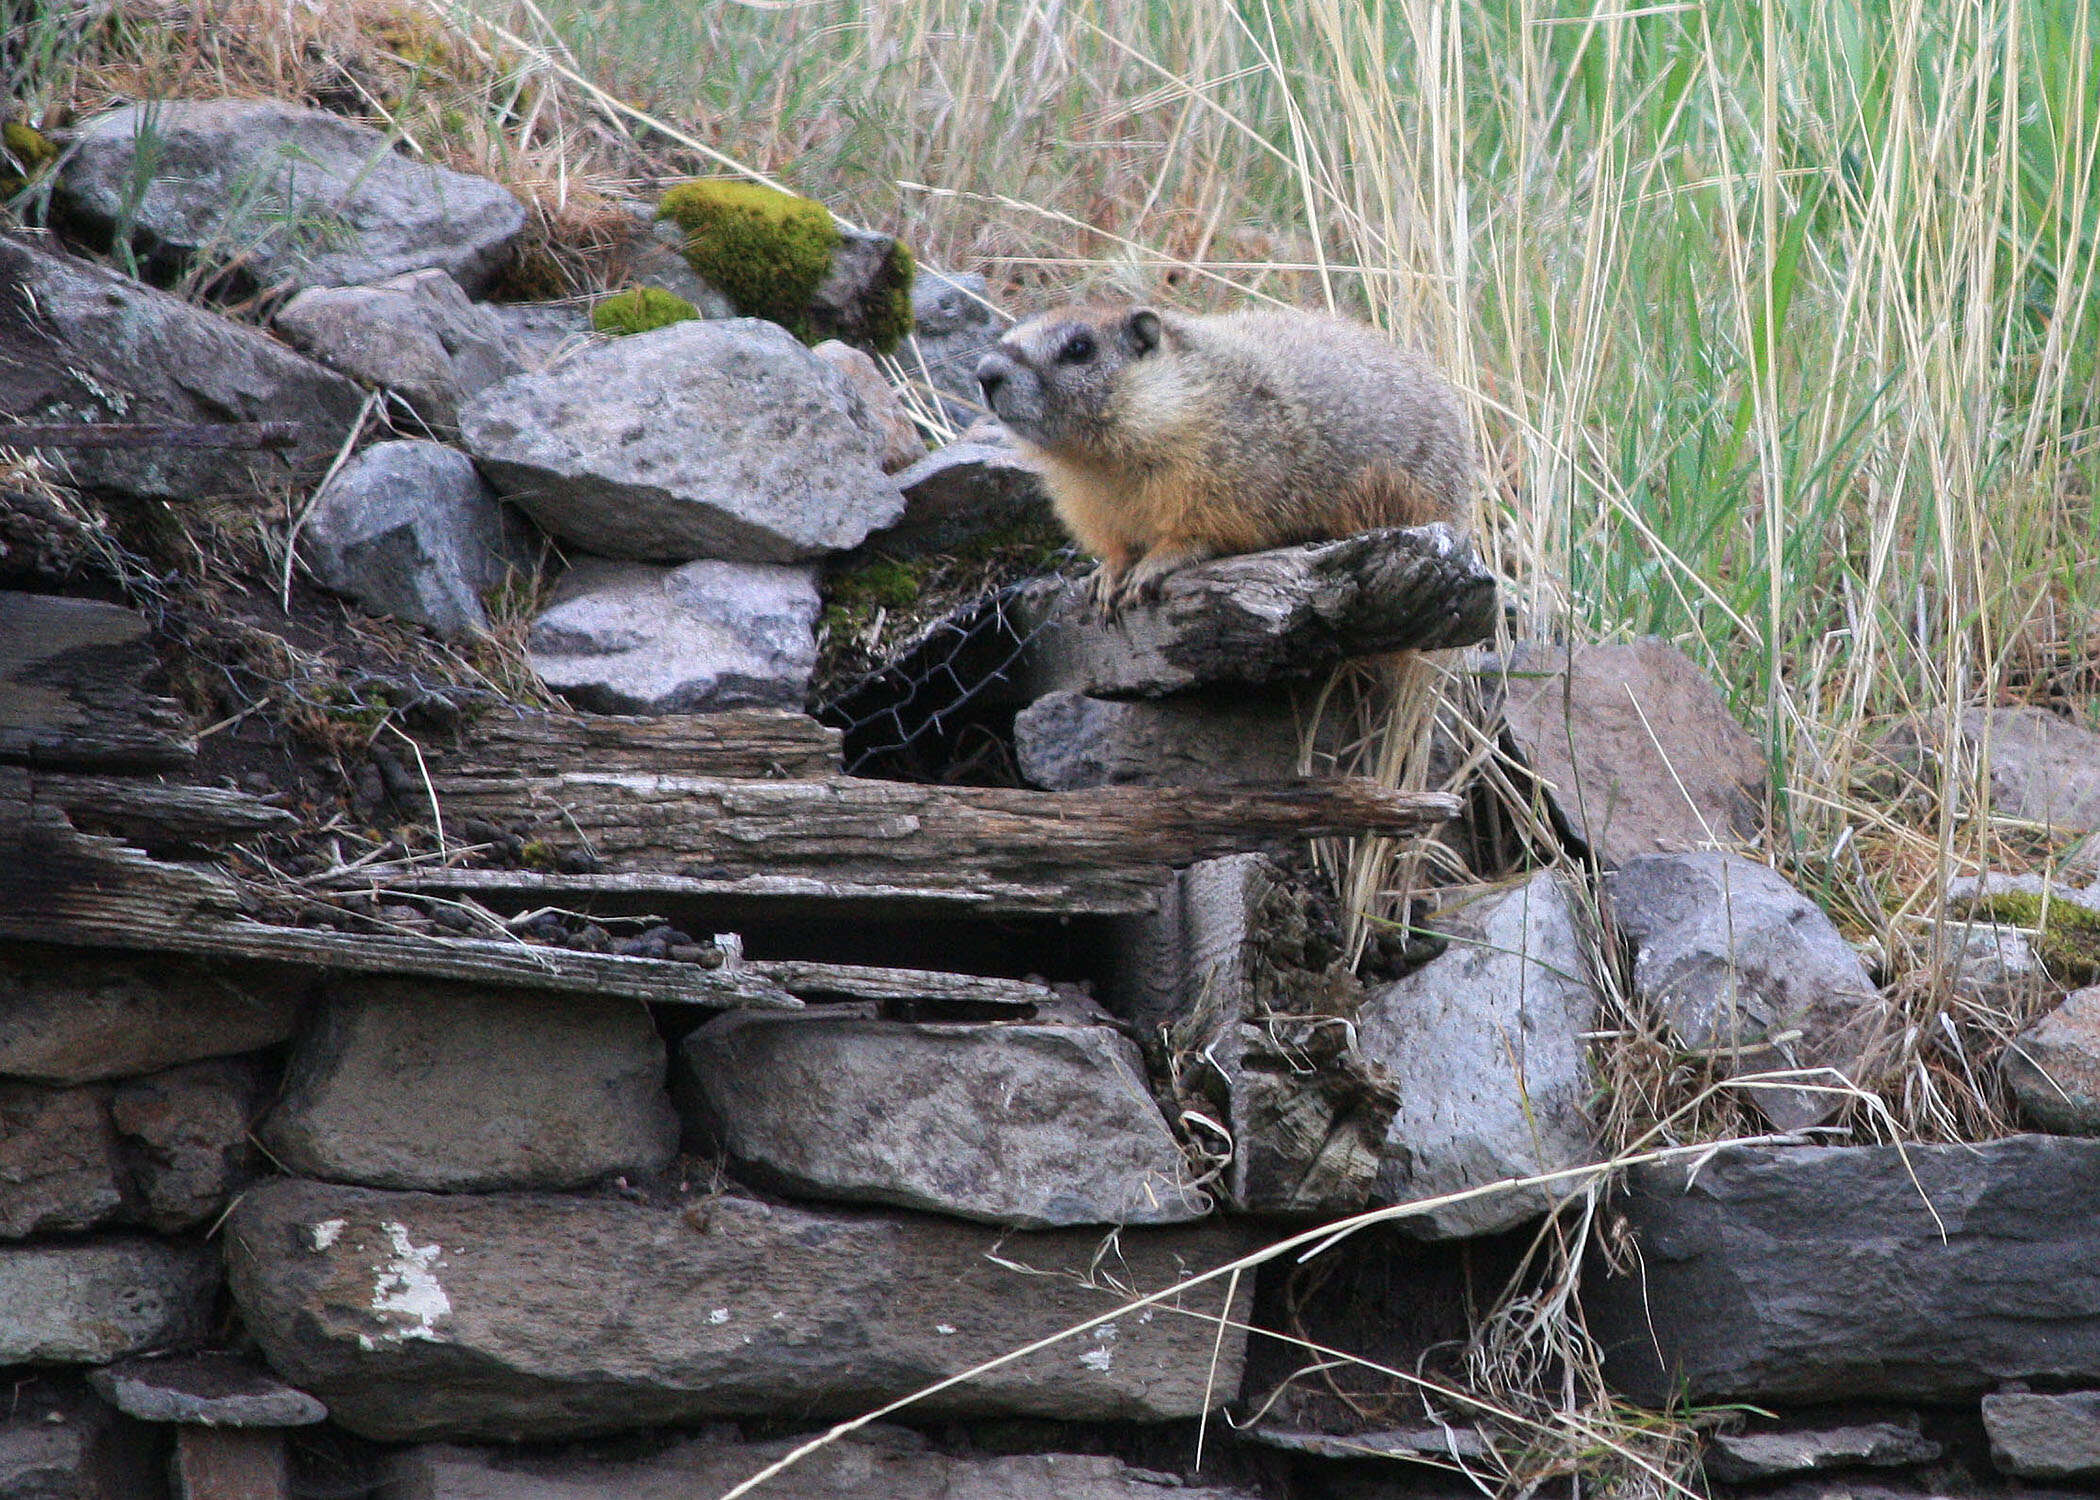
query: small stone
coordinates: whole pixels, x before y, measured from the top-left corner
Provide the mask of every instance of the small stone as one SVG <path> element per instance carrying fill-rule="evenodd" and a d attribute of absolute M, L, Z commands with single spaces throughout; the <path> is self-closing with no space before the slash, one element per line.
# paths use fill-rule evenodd
<path fill-rule="evenodd" d="M 858 405 L 853 408 L 854 419 L 877 442 L 882 470 L 892 475 L 926 458 L 927 447 L 895 391 L 870 354 L 839 340 L 828 340 L 815 346 L 813 352 L 845 377 L 847 389 Z"/>
<path fill-rule="evenodd" d="M 170 1244 L 141 1238 L 115 1237 L 72 1242 L 0 1247 L 0 1366 L 30 1363 L 100 1364 L 132 1354 L 195 1343 L 207 1328 L 220 1281 L 217 1251 L 202 1246 Z"/>
<path fill-rule="evenodd" d="M 854 228 L 838 223 L 839 241 L 827 273 L 811 293 L 809 310 L 810 326 L 821 336 L 879 352 L 887 352 L 907 330 L 899 324 L 895 300 L 909 296 L 910 287 L 904 283 L 912 271 L 900 261 L 896 238 L 879 232 Z"/>
<path fill-rule="evenodd" d="M 142 1421 L 228 1427 L 284 1428 L 310 1425 L 327 1419 L 327 1407 L 317 1399 L 282 1382 L 262 1367 L 229 1354 L 210 1352 L 189 1355 L 129 1361 L 94 1372 L 88 1379 L 96 1391 L 125 1414 Z"/>
<path fill-rule="evenodd" d="M 444 269 L 470 293 L 479 293 L 509 260 L 526 223 L 525 207 L 495 182 L 418 162 L 393 150 L 387 135 L 329 113 L 271 101 L 221 100 L 163 100 L 120 108 L 89 121 L 78 132 L 57 183 L 57 203 L 75 222 L 107 236 L 125 224 L 150 257 L 171 273 L 205 252 L 226 260 L 240 255 L 246 277 L 256 285 L 306 287 L 362 284 L 428 268 Z"/>
<path fill-rule="evenodd" d="M 1402 1100 L 1385 1139 L 1377 1196 L 1388 1203 L 1431 1198 L 1592 1161 L 1598 1148 L 1585 1106 L 1595 1087 L 1583 1035 L 1595 1028 L 1597 1003 L 1572 905 L 1558 876 L 1546 871 L 1438 926 L 1453 934 L 1448 951 L 1404 978 L 1373 993 L 1357 1016 L 1358 1046 L 1396 1081 Z M 1533 1187 L 1486 1196 L 1401 1221 L 1404 1230 L 1434 1237 L 1470 1237 L 1499 1231 L 1549 1211 L 1567 1196 L 1569 1188 Z"/>
<path fill-rule="evenodd" d="M 123 1083 L 113 1091 L 109 1107 L 112 1121 L 129 1150 L 140 1197 L 138 1216 L 151 1228 L 168 1234 L 212 1220 L 253 1167 L 248 1135 L 258 1087 L 252 1070 L 236 1062 L 220 1060 L 194 1064 Z"/>
<path fill-rule="evenodd" d="M 1941 1445 L 1921 1436 L 1917 1415 L 1911 1414 L 1903 1421 L 1874 1421 L 1839 1425 L 1787 1426 L 1771 1430 L 1713 1433 L 1704 1459 L 1708 1478 L 1729 1484 L 1846 1467 L 1896 1467 L 1933 1461 L 1941 1455 Z"/>
<path fill-rule="evenodd" d="M 713 1128 L 738 1166 L 798 1197 L 882 1203 L 1029 1229 L 1095 1223 L 1160 1224 L 1199 1218 L 1209 1209 L 1152 1096 L 1136 1046 L 1107 1027 L 1034 1024 L 902 1023 L 831 1007 L 781 1015 L 727 1013 L 688 1035 L 682 1050 Z"/>
<path fill-rule="evenodd" d="M 122 1171 L 103 1091 L 92 1088 L 53 1088 L 17 1083 L 0 1083 L 0 1239 L 18 1239 L 31 1234 L 83 1230 L 115 1217 L 123 1206 Z"/>
<path fill-rule="evenodd" d="M 1762 827 L 1769 772 L 1761 749 L 1734 720 L 1711 681 L 1688 656 L 1659 639 L 1571 648 L 1521 645 L 1490 675 L 1502 684 L 1504 722 L 1522 759 L 1542 781 L 1554 812 L 1607 869 L 1635 856 L 1734 846 L 1755 841 Z"/>
<path fill-rule="evenodd" d="M 0 945 L 0 1076 L 69 1084 L 147 1073 L 192 1060 L 267 1048 L 292 1036 L 310 980 L 301 971 L 265 965 L 124 955 L 26 944 Z"/>
<path fill-rule="evenodd" d="M 293 1172 L 379 1186 L 474 1192 L 505 1187 L 570 1188 L 621 1173 L 648 1174 L 667 1166 L 675 1147 L 677 1125 L 664 1092 L 665 1050 L 643 1006 L 427 981 L 345 979 L 296 1048 L 280 1100 L 263 1123 L 261 1138 L 274 1159 Z"/>
<path fill-rule="evenodd" d="M 2043 824 L 2058 835 L 2100 830 L 2100 735 L 2040 708 L 2032 706 L 1969 711 L 1962 718 L 1962 733 L 1973 753 L 1989 753 L 1992 811 L 1997 815 Z"/>
<path fill-rule="evenodd" d="M 2070 994 L 2063 1004 L 2020 1035 L 2002 1054 L 2001 1068 L 2024 1113 L 2042 1129 L 2067 1135 L 2100 1136 L 2100 987 L 2089 987 Z"/>
<path fill-rule="evenodd" d="M 368 286 L 314 288 L 301 292 L 276 313 L 272 325 L 298 349 L 366 386 L 396 392 L 424 424 L 443 433 L 455 430 L 460 401 L 525 369 L 498 313 L 472 301 L 444 271 L 427 269 Z"/>
<path fill-rule="evenodd" d="M 1611 918 L 1634 946 L 1633 987 L 1641 1002 L 1668 1020 L 1683 1046 L 1716 1054 L 1730 1076 L 1807 1069 L 1828 1070 L 1798 1086 L 1755 1086 L 1748 1098 L 1781 1131 L 1822 1123 L 1844 1105 L 1843 1089 L 1855 1073 L 1878 992 L 1858 957 L 1823 912 L 1774 871 L 1737 855 L 1707 852 L 1632 858 L 1606 882 Z"/>
<path fill-rule="evenodd" d="M 1053 534 L 1056 524 L 1041 476 L 1006 445 L 958 441 L 924 456 L 894 476 L 906 503 L 901 517 L 893 526 L 873 534 L 865 545 L 869 551 L 900 559 L 953 550 L 975 538 L 1028 525 L 1039 526 L 1046 535 Z"/>
<path fill-rule="evenodd" d="M 1981 1405 L 1994 1465 L 2005 1473 L 2027 1478 L 2058 1480 L 2100 1475 L 2100 1391 L 2082 1391 L 2057 1394 L 2002 1392 L 1984 1395 Z"/>
<path fill-rule="evenodd" d="M 1297 774 L 1301 734 L 1298 714 L 1288 698 L 1244 691 L 1232 694 L 1191 693 L 1160 700 L 1127 702 L 1101 699 L 1057 689 L 1015 714 L 1015 755 L 1023 777 L 1032 785 L 1055 791 L 1128 784 L 1191 785 L 1286 780 Z"/>
<path fill-rule="evenodd" d="M 501 506 L 464 453 L 433 442 L 401 441 L 373 445 L 350 462 L 319 496 L 303 538 L 305 560 L 324 586 L 353 598 L 375 613 L 406 619 L 453 637 L 490 627 L 482 597 L 514 577 L 530 577 L 535 570 L 536 552 L 530 529 L 510 508 Z"/>
<path fill-rule="evenodd" d="M 975 375 L 979 361 L 990 351 L 1009 322 L 991 302 L 987 278 L 975 273 L 936 273 L 922 267 L 913 286 L 914 333 L 900 356 L 909 376 L 928 380 L 940 395 L 946 417 L 960 428 L 985 416 L 982 392 Z"/>
<path fill-rule="evenodd" d="M 550 607 L 535 621 L 527 640 L 528 659 L 545 684 L 580 708 L 602 713 L 686 713 L 740 707 L 800 707 L 817 659 L 814 626 L 821 605 L 812 569 L 785 565 L 701 560 L 676 568 L 581 557 L 564 576 Z"/>
<path fill-rule="evenodd" d="M 590 347 L 553 369 L 505 381 L 470 400 L 460 414 L 464 443 L 496 486 L 550 531 L 602 555 L 675 564 L 701 558 L 793 563 L 851 547 L 901 515 L 904 499 L 879 466 L 877 445 L 855 421 L 844 378 L 778 326 L 753 318 L 719 322 L 689 321 Z"/>

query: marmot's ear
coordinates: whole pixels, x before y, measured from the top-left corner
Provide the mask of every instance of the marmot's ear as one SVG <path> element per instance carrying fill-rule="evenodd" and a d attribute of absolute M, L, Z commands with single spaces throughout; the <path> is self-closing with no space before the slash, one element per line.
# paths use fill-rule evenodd
<path fill-rule="evenodd" d="M 1144 356 L 1158 347 L 1161 339 L 1161 323 L 1158 313 L 1149 307 L 1137 307 L 1130 312 L 1124 324 L 1124 335 L 1133 356 Z"/>

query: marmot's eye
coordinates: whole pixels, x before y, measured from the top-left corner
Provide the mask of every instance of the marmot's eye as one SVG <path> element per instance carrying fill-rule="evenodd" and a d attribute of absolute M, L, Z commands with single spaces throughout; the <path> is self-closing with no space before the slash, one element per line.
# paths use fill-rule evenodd
<path fill-rule="evenodd" d="M 1089 361 L 1095 353 L 1095 343 L 1091 334 L 1081 333 L 1075 335 L 1064 344 L 1058 355 L 1060 363 L 1077 364 Z"/>

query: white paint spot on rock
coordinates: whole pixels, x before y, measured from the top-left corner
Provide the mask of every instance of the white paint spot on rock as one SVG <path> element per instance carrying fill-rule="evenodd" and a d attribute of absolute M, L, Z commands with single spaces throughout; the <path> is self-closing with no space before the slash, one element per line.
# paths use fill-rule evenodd
<path fill-rule="evenodd" d="M 378 1337 L 385 1341 L 399 1342 L 413 1339 L 440 1342 L 437 1320 L 451 1316 L 450 1300 L 432 1270 L 440 1264 L 441 1246 L 435 1243 L 420 1248 L 412 1244 L 405 1225 L 389 1221 L 379 1226 L 390 1242 L 391 1256 L 378 1267 L 370 1308 L 393 1325 Z"/>
<path fill-rule="evenodd" d="M 942 1324 L 937 1324 L 935 1330 L 940 1336 L 954 1336 L 958 1330 L 954 1325 Z"/>
<path fill-rule="evenodd" d="M 1096 1328 L 1092 1333 L 1099 1346 L 1081 1355 L 1078 1360 L 1083 1366 L 1101 1373 L 1107 1373 L 1112 1365 L 1114 1356 L 1113 1345 L 1120 1333 L 1116 1324 L 1110 1323 Z"/>
<path fill-rule="evenodd" d="M 336 1243 L 347 1226 L 347 1220 L 338 1218 L 313 1223 L 307 1226 L 308 1233 L 313 1251 L 317 1253 L 326 1251 Z"/>
<path fill-rule="evenodd" d="M 708 1322 L 712 1325 L 720 1325 L 729 1321 L 731 1314 L 727 1308 L 718 1308 L 711 1311 L 708 1316 Z"/>

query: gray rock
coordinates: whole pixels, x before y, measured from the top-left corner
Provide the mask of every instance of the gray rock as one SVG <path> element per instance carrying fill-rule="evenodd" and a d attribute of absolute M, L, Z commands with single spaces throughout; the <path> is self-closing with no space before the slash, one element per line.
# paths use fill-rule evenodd
<path fill-rule="evenodd" d="M 864 348 L 875 348 L 875 330 L 888 320 L 890 299 L 911 290 L 897 273 L 894 257 L 897 241 L 890 235 L 839 224 L 840 239 L 825 277 L 812 292 L 809 310 L 811 328 L 822 338 L 836 339 Z"/>
<path fill-rule="evenodd" d="M 955 442 L 927 455 L 894 476 L 906 503 L 900 520 L 870 537 L 866 547 L 890 557 L 907 558 L 956 548 L 986 534 L 1034 522 L 1047 531 L 1056 525 L 1041 477 L 1008 446 L 984 442 Z"/>
<path fill-rule="evenodd" d="M 1594 1088 L 1584 1035 L 1595 1028 L 1597 1003 L 1567 891 L 1552 872 L 1542 872 L 1515 889 L 1457 915 L 1448 951 L 1406 977 L 1373 993 L 1357 1018 L 1358 1046 L 1398 1084 L 1401 1103 L 1385 1139 L 1377 1196 L 1392 1203 L 1427 1199 L 1594 1160 L 1597 1146 L 1585 1105 Z M 1553 1209 L 1567 1194 L 1550 1187 L 1532 1187 L 1456 1204 L 1402 1222 L 1412 1232 L 1455 1238 L 1496 1232 Z"/>
<path fill-rule="evenodd" d="M 285 1384 L 266 1370 L 228 1353 L 206 1353 L 128 1361 L 93 1372 L 88 1380 L 97 1392 L 122 1412 L 141 1421 L 225 1427 L 283 1428 L 310 1425 L 326 1420 L 328 1410 L 318 1399 Z"/>
<path fill-rule="evenodd" d="M 715 1134 L 740 1166 L 800 1197 L 897 1205 L 1030 1229 L 1097 1223 L 1158 1224 L 1194 1220 L 1209 1209 L 1151 1094 L 1136 1046 L 1109 1027 L 1038 1024 L 904 1023 L 828 1008 L 780 1015 L 724 1014 L 687 1036 L 683 1051 Z"/>
<path fill-rule="evenodd" d="M 2027 1117 L 2045 1130 L 2068 1135 L 2100 1136 L 2100 987 L 2089 987 L 2073 993 L 2056 1009 L 2019 1036 L 2002 1054 L 2001 1069 Z"/>
<path fill-rule="evenodd" d="M 1847 1467 L 1896 1467 L 1933 1461 L 1941 1455 L 1941 1445 L 1921 1436 L 1917 1415 L 1911 1414 L 1904 1421 L 1866 1421 L 1839 1425 L 1789 1426 L 1766 1430 L 1738 1432 L 1715 1431 L 1703 1460 L 1709 1479 L 1734 1483 Z"/>
<path fill-rule="evenodd" d="M 914 333 L 900 356 L 908 374 L 926 380 L 942 395 L 945 414 L 960 428 L 987 414 L 974 371 L 1010 322 L 991 304 L 987 280 L 977 273 L 937 273 L 921 267 L 913 288 Z"/>
<path fill-rule="evenodd" d="M 331 114 L 264 100 L 159 101 L 120 108 L 82 126 L 57 182 L 57 203 L 70 218 L 106 236 L 130 229 L 138 246 L 172 271 L 201 256 L 222 264 L 240 255 L 254 284 L 304 287 L 361 284 L 427 268 L 443 269 L 471 293 L 479 293 L 509 260 L 527 219 L 523 204 L 494 182 L 414 161 L 394 151 L 386 135 Z"/>
<path fill-rule="evenodd" d="M 516 351 L 529 371 L 543 370 L 600 341 L 593 335 L 590 308 L 575 302 L 485 304 L 498 319 L 512 348 Z"/>
<path fill-rule="evenodd" d="M 237 1062 L 221 1060 L 188 1065 L 119 1085 L 110 1096 L 109 1115 L 125 1145 L 138 1196 L 134 1217 L 164 1234 L 189 1228 L 215 1218 L 232 1193 L 249 1174 L 253 1164 L 248 1136 L 258 1090 L 253 1070 Z"/>
<path fill-rule="evenodd" d="M 270 966 L 126 955 L 12 944 L 0 946 L 0 1075 L 67 1084 L 146 1073 L 189 1061 L 261 1049 L 286 1040 L 295 1031 L 309 979 L 299 971 Z"/>
<path fill-rule="evenodd" d="M 765 1500 L 1088 1500 L 1249 1500 L 1244 1492 L 1168 1481 L 1168 1477 L 1130 1468 L 1113 1457 L 1056 1453 L 961 1457 L 935 1452 L 913 1432 L 864 1429 L 812 1454 L 760 1488 Z M 792 1450 L 801 1440 L 751 1443 L 687 1440 L 646 1457 L 566 1455 L 551 1457 L 433 1445 L 403 1451 L 390 1458 L 382 1495 L 388 1500 L 684 1500 L 721 1494 Z"/>
<path fill-rule="evenodd" d="M 871 355 L 840 340 L 828 340 L 815 346 L 813 352 L 842 375 L 854 403 L 852 413 L 857 423 L 876 441 L 881 469 L 889 475 L 908 468 L 927 457 L 926 445 L 894 390 Z"/>
<path fill-rule="evenodd" d="M 17 1371 L 4 1412 L 0 1412 L 0 1496 L 8 1500 L 131 1500 L 161 1495 L 159 1457 L 148 1429 L 122 1417 L 73 1382 L 24 1377 Z"/>
<path fill-rule="evenodd" d="M 298 425 L 296 441 L 286 449 L 180 448 L 64 449 L 64 470 L 80 486 L 184 503 L 219 497 L 252 498 L 318 477 L 357 417 L 362 399 L 356 385 L 262 334 L 78 258 L 46 254 L 21 240 L 0 237 L 0 409 L 25 422 L 200 423 L 287 421 Z"/>
<path fill-rule="evenodd" d="M 497 500 L 464 453 L 433 442 L 403 441 L 375 444 L 350 461 L 319 496 L 302 537 L 304 559 L 316 578 L 330 589 L 349 596 L 376 614 L 397 616 L 453 636 L 489 628 L 482 597 L 514 574 L 529 574 L 535 563 L 530 527 Z"/>
<path fill-rule="evenodd" d="M 603 555 L 675 563 L 706 557 L 789 563 L 852 547 L 902 514 L 903 498 L 880 469 L 875 443 L 854 420 L 843 377 L 776 325 L 751 318 L 720 322 L 691 321 L 599 344 L 545 372 L 517 377 L 479 393 L 460 413 L 463 441 L 498 488 L 552 532 Z"/>
<path fill-rule="evenodd" d="M 2042 708 L 2031 706 L 1969 711 L 1962 718 L 1962 733 L 1974 754 L 1988 750 L 1993 813 L 2046 825 L 2059 835 L 2100 830 L 2100 736 Z"/>
<path fill-rule="evenodd" d="M 58 1244 L 0 1247 L 0 1366 L 28 1363 L 98 1364 L 145 1351 L 195 1343 L 208 1327 L 220 1276 L 217 1252 L 202 1246 L 178 1245 L 140 1238 L 115 1237 Z"/>
<path fill-rule="evenodd" d="M 1503 685 L 1503 716 L 1518 753 L 1544 783 L 1552 809 L 1565 826 L 1609 869 L 1639 855 L 1676 852 L 1753 842 L 1761 831 L 1769 772 L 1761 749 L 1733 719 L 1708 677 L 1682 651 L 1651 637 L 1625 645 L 1519 646 L 1496 673 Z"/>
<path fill-rule="evenodd" d="M 1046 695 L 1015 715 L 1015 753 L 1023 777 L 1034 786 L 1056 791 L 1125 784 L 1193 785 L 1289 779 L 1297 774 L 1300 736 L 1299 716 L 1288 698 L 1257 693 L 1195 694 L 1160 700 L 1127 702 L 1100 699 L 1062 689 Z"/>
<path fill-rule="evenodd" d="M 0 1239 L 18 1239 L 31 1234 L 82 1230 L 114 1218 L 123 1205 L 122 1168 L 102 1091 L 91 1088 L 54 1088 L 15 1083 L 0 1085 Z"/>
<path fill-rule="evenodd" d="M 1950 904 L 1968 903 L 1977 899 L 2012 894 L 2045 896 L 2052 901 L 2060 901 L 2100 914 L 2100 883 L 2081 888 L 2063 879 L 2049 880 L 2033 874 L 2015 874 L 1999 871 L 1987 871 L 1979 876 L 1955 876 L 1947 882 L 1947 897 Z"/>
<path fill-rule="evenodd" d="M 1950 1400 L 1974 1396 L 2009 1380 L 2100 1382 L 2100 1179 L 2100 1142 L 2025 1135 L 1976 1145 L 1836 1148 L 1725 1147 L 1699 1165 L 1660 1164 L 1631 1169 L 1615 1205 L 1633 1238 L 1630 1271 L 1585 1280 L 1584 1309 L 1615 1387 L 1647 1405 L 1675 1399 L 1798 1402 L 1859 1399 Z"/>
<path fill-rule="evenodd" d="M 337 1423 L 371 1439 L 550 1439 L 728 1415 L 823 1417 L 858 1412 L 1124 1305 L 1089 1268 L 1103 1243 L 1098 1230 L 1026 1235 L 914 1216 L 820 1214 L 719 1196 L 661 1208 L 602 1197 L 390 1194 L 277 1178 L 249 1190 L 229 1220 L 230 1272 L 243 1319 L 277 1372 L 326 1401 Z M 1228 1331 L 1211 1386 L 1215 1322 L 1139 1310 L 914 1406 L 921 1418 L 999 1413 L 1073 1420 L 1155 1421 L 1189 1417 L 1238 1388 L 1245 1337 Z M 1204 1227 L 1122 1231 L 1111 1255 L 1114 1282 L 1154 1293 L 1241 1254 L 1249 1243 L 1239 1230 Z M 1221 1285 L 1188 1292 L 1192 1307 L 1215 1315 L 1225 1304 Z M 1230 1316 L 1244 1320 L 1252 1277 Z"/>
<path fill-rule="evenodd" d="M 676 1146 L 676 1123 L 664 1092 L 665 1050 L 643 1006 L 419 981 L 347 979 L 297 1044 L 280 1101 L 264 1121 L 261 1136 L 272 1157 L 290 1171 L 379 1186 L 475 1191 L 507 1187 L 564 1188 L 620 1173 L 650 1173 L 666 1166 Z"/>
<path fill-rule="evenodd" d="M 2100 1475 L 2100 1390 L 2057 1394 L 2002 1392 L 1984 1395 L 1981 1406 L 1994 1464 L 2003 1472 L 2027 1478 L 2060 1480 Z"/>
<path fill-rule="evenodd" d="M 672 221 L 658 218 L 654 204 L 637 203 L 630 206 L 640 222 L 636 236 L 621 248 L 619 267 L 621 281 L 656 286 L 688 301 L 703 319 L 725 320 L 738 315 L 728 297 L 693 270 L 683 255 L 684 231 Z"/>
<path fill-rule="evenodd" d="M 311 288 L 291 299 L 273 318 L 274 329 L 305 353 L 365 385 L 395 391 L 427 426 L 443 432 L 456 429 L 459 404 L 468 396 L 526 369 L 508 336 L 503 319 L 490 307 L 471 302 L 456 281 L 443 271 L 427 269 L 368 286 Z"/>
<path fill-rule="evenodd" d="M 2022 1011 L 2055 985 L 2035 951 L 2032 938 L 2020 928 L 1983 921 L 1967 922 L 1950 920 L 1943 931 L 1948 947 L 1945 964 L 1951 989 L 2000 1008 Z"/>
<path fill-rule="evenodd" d="M 1634 987 L 1637 998 L 1667 1019 L 1684 1046 L 1729 1054 L 1722 1060 L 1731 1076 L 1797 1069 L 1833 1070 L 1798 1086 L 1754 1086 L 1749 1099 L 1782 1131 L 1819 1123 L 1841 1108 L 1843 1080 L 1852 1078 L 1869 1031 L 1877 992 L 1860 959 L 1821 911 L 1772 870 L 1737 855 L 1705 853 L 1632 858 L 1606 882 L 1611 918 L 1634 947 Z"/>
<path fill-rule="evenodd" d="M 812 569 L 788 565 L 701 560 L 675 568 L 580 557 L 565 575 L 549 608 L 535 622 L 527 639 L 528 659 L 545 684 L 580 708 L 607 713 L 663 714 L 745 707 L 801 707 L 816 660 L 814 625 L 821 606 Z"/>

